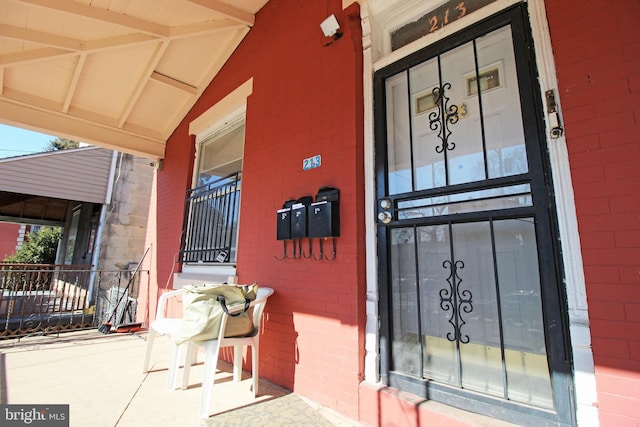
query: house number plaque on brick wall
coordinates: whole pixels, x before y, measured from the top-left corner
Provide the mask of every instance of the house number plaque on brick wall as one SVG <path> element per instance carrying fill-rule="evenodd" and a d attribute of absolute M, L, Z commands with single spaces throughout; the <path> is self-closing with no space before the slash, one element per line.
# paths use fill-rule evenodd
<path fill-rule="evenodd" d="M 308 170 L 320 167 L 321 165 L 321 155 L 317 155 L 310 157 L 303 160 L 303 170 Z"/>
<path fill-rule="evenodd" d="M 437 8 L 425 14 L 417 20 L 397 29 L 391 33 L 391 51 L 395 50 L 405 45 L 437 30 L 465 16 L 482 8 L 496 0 L 449 0 Z"/>

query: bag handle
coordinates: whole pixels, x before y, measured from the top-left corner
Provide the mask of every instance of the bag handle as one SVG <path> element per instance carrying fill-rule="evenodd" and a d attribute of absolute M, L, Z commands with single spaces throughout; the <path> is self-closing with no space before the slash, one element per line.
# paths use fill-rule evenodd
<path fill-rule="evenodd" d="M 241 315 L 243 314 L 249 309 L 251 301 L 249 299 L 245 298 L 245 302 L 243 311 L 235 313 L 229 313 L 226 303 L 224 295 L 218 295 L 216 300 L 220 303 L 223 310 L 226 314 L 232 317 L 236 317 Z"/>

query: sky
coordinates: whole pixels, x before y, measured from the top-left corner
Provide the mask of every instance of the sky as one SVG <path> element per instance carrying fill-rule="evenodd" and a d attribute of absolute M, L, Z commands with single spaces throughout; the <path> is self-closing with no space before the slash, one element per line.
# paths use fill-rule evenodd
<path fill-rule="evenodd" d="M 42 152 L 49 146 L 49 142 L 56 139 L 56 137 L 9 126 L 0 124 L 0 158 L 18 156 Z"/>

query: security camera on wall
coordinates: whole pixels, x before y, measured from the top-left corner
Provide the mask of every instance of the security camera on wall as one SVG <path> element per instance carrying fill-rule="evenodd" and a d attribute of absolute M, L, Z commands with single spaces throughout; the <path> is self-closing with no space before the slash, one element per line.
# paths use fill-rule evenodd
<path fill-rule="evenodd" d="M 321 23 L 320 26 L 322 30 L 325 37 L 333 37 L 335 41 L 342 36 L 342 32 L 340 32 L 340 27 L 335 15 L 332 14 Z"/>

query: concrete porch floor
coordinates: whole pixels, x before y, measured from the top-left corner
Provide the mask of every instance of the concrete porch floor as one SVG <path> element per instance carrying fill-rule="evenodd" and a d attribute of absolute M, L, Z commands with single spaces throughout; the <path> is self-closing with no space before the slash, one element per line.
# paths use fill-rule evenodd
<path fill-rule="evenodd" d="M 233 383 L 230 365 L 219 361 L 212 407 L 212 416 L 206 420 L 199 419 L 198 414 L 201 391 L 202 363 L 192 367 L 189 389 L 170 391 L 166 390 L 169 341 L 162 337 L 156 340 L 152 357 L 152 367 L 150 373 L 142 374 L 142 364 L 146 343 L 146 333 L 104 335 L 95 330 L 62 333 L 59 337 L 52 336 L 32 337 L 0 341 L 0 404 L 69 404 L 70 426 L 76 427 L 215 426 L 337 426 L 344 427 L 361 425 L 356 422 L 264 380 L 260 381 L 259 396 L 253 400 L 250 375 L 246 371 L 241 382 Z"/>

